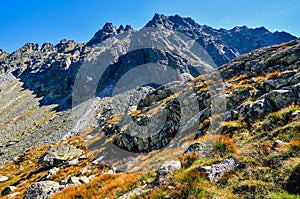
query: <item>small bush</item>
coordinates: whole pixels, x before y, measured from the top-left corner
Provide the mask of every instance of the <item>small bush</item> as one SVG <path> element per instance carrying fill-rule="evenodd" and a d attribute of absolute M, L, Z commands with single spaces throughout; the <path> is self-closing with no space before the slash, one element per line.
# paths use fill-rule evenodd
<path fill-rule="evenodd" d="M 179 158 L 180 161 L 183 167 L 186 168 L 190 167 L 195 161 L 199 159 L 199 155 L 195 153 L 187 153 L 189 154 L 185 154 Z"/>
<path fill-rule="evenodd" d="M 212 151 L 217 153 L 218 154 L 222 156 L 226 155 L 230 153 L 237 153 L 238 149 L 233 140 L 228 137 L 228 136 L 221 135 L 217 141 L 213 146 L 213 150 Z"/>
<path fill-rule="evenodd" d="M 296 157 L 300 155 L 300 140 L 293 140 L 291 143 L 289 150 L 289 154 L 294 157 Z"/>

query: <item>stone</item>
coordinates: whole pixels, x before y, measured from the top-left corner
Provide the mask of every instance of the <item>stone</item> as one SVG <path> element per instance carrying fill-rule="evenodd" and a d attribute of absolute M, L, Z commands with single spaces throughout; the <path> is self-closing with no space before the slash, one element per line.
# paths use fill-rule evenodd
<path fill-rule="evenodd" d="M 84 176 L 79 177 L 73 176 L 67 181 L 70 183 L 76 185 L 84 184 L 89 182 L 90 181 L 88 177 Z"/>
<path fill-rule="evenodd" d="M 189 146 L 184 153 L 185 154 L 195 153 L 201 156 L 201 157 L 205 157 L 206 155 L 205 145 L 201 143 L 194 143 L 190 145 Z"/>
<path fill-rule="evenodd" d="M 219 163 L 208 166 L 204 166 L 198 167 L 198 170 L 206 175 L 211 181 L 218 182 L 222 177 L 225 173 L 236 168 L 238 165 L 238 161 L 234 158 L 228 158 L 223 161 Z"/>
<path fill-rule="evenodd" d="M 5 187 L 1 192 L 2 197 L 3 196 L 8 194 L 16 189 L 18 187 L 12 186 L 7 186 L 9 187 Z"/>
<path fill-rule="evenodd" d="M 279 147 L 288 144 L 280 140 L 275 140 L 271 148 L 273 150 L 274 150 Z"/>
<path fill-rule="evenodd" d="M 4 176 L 0 174 L 0 182 L 4 182 L 8 180 L 10 179 L 6 176 Z"/>
<path fill-rule="evenodd" d="M 64 143 L 60 145 L 55 147 L 52 147 L 40 158 L 39 163 L 40 163 L 46 166 L 57 166 L 62 164 L 70 159 L 80 156 L 83 152 L 81 149 L 79 149 L 74 146 L 67 143 Z"/>
<path fill-rule="evenodd" d="M 179 170 L 181 167 L 181 162 L 177 160 L 172 160 L 170 161 L 164 162 L 159 168 L 157 172 L 156 180 L 155 180 L 159 185 L 163 185 L 168 183 L 168 174 L 172 173 Z"/>
<path fill-rule="evenodd" d="M 72 160 L 67 162 L 67 165 L 70 166 L 77 166 L 79 162 L 78 158 L 76 158 Z"/>
<path fill-rule="evenodd" d="M 272 111 L 273 111 L 273 108 L 269 100 L 265 98 L 258 100 L 254 102 L 250 105 L 250 113 L 247 115 L 256 118 L 262 117 L 263 116 Z"/>
<path fill-rule="evenodd" d="M 58 191 L 63 188 L 59 183 L 52 181 L 42 181 L 35 183 L 27 188 L 26 193 L 25 191 L 24 199 L 49 199 L 52 195 Z"/>
<path fill-rule="evenodd" d="M 295 102 L 296 98 L 294 94 L 291 90 L 273 90 L 268 93 L 262 96 L 261 98 L 265 98 L 264 97 L 271 101 L 277 109 L 285 108 L 286 107 L 290 105 L 294 102 Z"/>

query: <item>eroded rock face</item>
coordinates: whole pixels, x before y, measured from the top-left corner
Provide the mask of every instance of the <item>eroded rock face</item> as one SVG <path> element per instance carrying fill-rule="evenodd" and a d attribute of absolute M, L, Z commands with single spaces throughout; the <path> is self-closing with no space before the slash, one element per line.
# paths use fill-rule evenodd
<path fill-rule="evenodd" d="M 59 186 L 59 183 L 51 181 L 42 181 L 34 184 L 29 187 L 28 188 L 25 193 L 24 199 L 49 199 L 51 196 L 62 188 L 60 184 Z"/>

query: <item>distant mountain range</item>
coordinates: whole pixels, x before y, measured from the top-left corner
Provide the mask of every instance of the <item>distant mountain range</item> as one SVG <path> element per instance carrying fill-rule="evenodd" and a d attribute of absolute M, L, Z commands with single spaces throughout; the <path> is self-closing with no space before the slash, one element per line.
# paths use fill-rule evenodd
<path fill-rule="evenodd" d="M 10 54 L 0 50 L 0 72 L 11 72 L 25 83 L 25 87 L 31 89 L 37 96 L 42 97 L 41 104 L 60 104 L 60 108 L 63 109 L 70 106 L 71 91 L 78 69 L 83 62 L 85 58 L 96 45 L 101 46 L 102 42 L 111 37 L 122 33 L 134 31 L 130 25 L 122 26 L 116 28 L 112 23 L 106 23 L 103 28 L 96 32 L 93 38 L 86 43 L 77 43 L 71 40 L 62 40 L 56 45 L 46 43 L 41 46 L 37 44 L 28 43 L 14 52 Z M 218 30 L 205 25 L 200 25 L 190 18 L 183 18 L 177 15 L 173 16 L 167 16 L 159 14 L 155 14 L 153 18 L 145 26 L 146 28 L 157 27 L 163 27 L 170 30 L 177 31 L 197 41 L 207 52 L 212 59 L 214 67 L 218 67 L 224 64 L 240 55 L 255 49 L 296 39 L 296 37 L 286 32 L 276 32 L 272 33 L 263 27 L 252 29 L 245 26 L 233 28 L 229 30 L 223 29 Z M 172 60 L 176 67 L 181 67 L 181 72 L 189 72 L 181 66 L 184 61 L 180 57 L 162 53 L 165 60 Z M 117 71 L 123 71 L 119 68 L 129 65 L 125 63 L 121 66 L 120 62 L 115 64 L 114 69 L 110 70 L 104 83 L 115 81 L 114 77 Z M 144 60 L 145 63 L 140 62 L 137 64 L 144 64 L 150 60 L 158 60 L 162 57 L 152 57 L 157 55 L 150 50 L 146 51 L 136 51 L 134 56 L 141 57 L 148 53 L 149 60 Z M 125 57 L 128 63 L 136 60 L 131 60 Z M 106 86 L 102 84 L 102 91 Z M 109 91 L 103 95 L 109 95 Z"/>

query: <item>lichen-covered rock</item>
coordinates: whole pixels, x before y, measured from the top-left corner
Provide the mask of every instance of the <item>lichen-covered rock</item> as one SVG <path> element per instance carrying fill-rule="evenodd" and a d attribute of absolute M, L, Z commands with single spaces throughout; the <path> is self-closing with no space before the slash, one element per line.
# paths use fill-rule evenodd
<path fill-rule="evenodd" d="M 67 161 L 76 157 L 78 157 L 84 152 L 80 149 L 79 149 L 72 145 L 67 143 L 63 143 L 63 144 L 53 147 L 52 147 L 40 158 L 39 162 L 44 165 L 47 166 L 56 166 L 66 162 Z"/>
<path fill-rule="evenodd" d="M 169 179 L 168 178 L 168 174 L 172 173 L 180 169 L 181 167 L 181 162 L 177 160 L 178 161 L 172 160 L 170 161 L 164 162 L 159 168 L 157 172 L 156 180 L 155 180 L 159 185 L 163 185 L 168 183 Z"/>
<path fill-rule="evenodd" d="M 202 157 L 206 157 L 208 153 L 211 148 L 205 143 L 194 143 L 190 145 L 189 146 L 184 153 L 185 154 L 195 153 Z"/>
<path fill-rule="evenodd" d="M 198 168 L 200 172 L 202 172 L 212 181 L 216 182 L 220 180 L 223 175 L 227 172 L 236 168 L 238 164 L 237 160 L 233 158 L 229 158 L 219 163 L 208 166 L 202 166 Z"/>
<path fill-rule="evenodd" d="M 24 199 L 48 199 L 55 193 L 61 189 L 62 189 L 62 187 L 59 183 L 52 181 L 41 181 L 36 183 L 35 183 L 27 188 L 26 193 L 25 191 Z"/>

